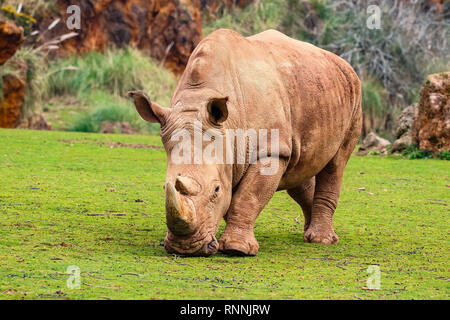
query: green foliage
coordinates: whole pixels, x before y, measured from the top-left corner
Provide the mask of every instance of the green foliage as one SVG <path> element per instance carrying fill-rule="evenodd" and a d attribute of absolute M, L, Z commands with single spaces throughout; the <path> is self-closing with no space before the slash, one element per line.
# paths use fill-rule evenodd
<path fill-rule="evenodd" d="M 28 117 L 36 108 L 42 104 L 47 95 L 48 88 L 47 77 L 47 62 L 45 57 L 40 51 L 24 46 L 17 51 L 15 55 L 0 68 L 0 95 L 3 96 L 2 91 L 2 82 L 1 80 L 4 75 L 14 75 L 24 80 L 26 84 L 25 95 L 25 99 L 22 105 L 21 113 L 22 117 Z"/>
<path fill-rule="evenodd" d="M 46 14 L 47 15 L 58 12 L 57 7 L 57 0 L 25 0 L 27 1 L 21 0 L 1 0 L 0 4 L 5 6 L 12 7 L 15 12 L 16 12 L 19 5 L 22 5 L 22 9 L 21 13 L 31 18 L 34 20 L 33 16 L 34 17 L 41 17 Z M 33 20 L 32 23 L 35 23 Z"/>
<path fill-rule="evenodd" d="M 387 99 L 387 94 L 381 82 L 372 78 L 370 78 L 362 82 L 362 105 L 364 116 L 369 121 L 365 121 L 365 128 L 366 132 L 375 131 L 379 132 L 381 127 L 382 129 L 386 119 L 385 118 L 386 114 L 389 109 Z"/>
<path fill-rule="evenodd" d="M 332 29 L 333 16 L 331 14 L 330 16 L 331 10 L 326 0 L 313 0 L 308 3 L 304 1 L 290 0 L 285 2 L 286 9 L 284 10 L 285 14 L 280 22 L 280 30 L 297 39 L 318 45 L 320 43 L 324 42 L 321 38 L 327 37 L 328 29 Z M 324 24 L 323 31 L 319 30 L 319 26 L 317 26 L 317 30 L 310 30 L 305 24 L 310 14 L 309 7 L 314 11 L 320 24 Z"/>
<path fill-rule="evenodd" d="M 92 115 L 88 113 L 81 113 L 75 118 L 74 122 L 69 125 L 69 131 L 84 132 L 98 132 L 100 127 L 98 123 L 94 123 Z"/>
<path fill-rule="evenodd" d="M 128 122 L 133 128 L 142 132 L 149 132 L 154 134 L 158 132 L 159 125 L 149 123 L 141 119 L 130 100 L 115 96 L 103 91 L 93 91 L 81 98 L 84 104 L 90 106 L 90 111 L 80 113 L 75 118 L 68 128 L 69 131 L 87 132 L 99 132 L 102 123 L 107 121 L 110 122 Z"/>
<path fill-rule="evenodd" d="M 75 96 L 80 104 L 88 106 L 90 110 L 79 115 L 69 124 L 68 129 L 73 131 L 98 132 L 103 121 L 127 121 L 135 129 L 154 133 L 158 131 L 158 126 L 143 121 L 136 112 L 133 105 L 126 97 L 127 90 L 143 90 L 154 100 L 164 106 L 169 106 L 172 92 L 176 83 L 176 78 L 158 63 L 139 51 L 131 48 L 121 49 L 110 49 L 103 54 L 99 52 L 92 52 L 82 56 L 73 56 L 66 59 L 58 60 L 51 64 L 48 80 L 49 84 L 48 97 L 63 96 L 69 97 Z"/>
<path fill-rule="evenodd" d="M 220 28 L 225 28 L 234 30 L 245 36 L 251 35 L 270 29 L 275 29 L 277 28 L 284 13 L 284 8 L 283 1 L 279 0 L 259 0 L 242 9 L 238 8 L 234 8 L 230 10 L 226 10 L 219 18 L 203 22 L 203 36 L 205 37 L 213 31 Z"/>
<path fill-rule="evenodd" d="M 146 91 L 152 99 L 165 106 L 169 106 L 171 94 L 176 83 L 176 78 L 159 64 L 138 50 L 130 48 L 124 49 L 109 49 L 104 54 L 93 52 L 83 56 L 73 56 L 69 58 L 52 61 L 48 68 L 45 55 L 40 51 L 24 46 L 0 69 L 0 76 L 8 74 L 15 74 L 26 79 L 26 95 L 22 110 L 22 116 L 25 117 L 35 110 L 36 106 L 43 107 L 53 120 L 62 121 L 54 112 L 62 115 L 65 107 L 69 107 L 73 110 L 73 98 L 76 97 L 76 104 L 80 106 L 89 106 L 89 110 L 83 111 L 70 119 L 71 123 L 55 126 L 65 128 L 73 131 L 98 132 L 103 121 L 122 122 L 126 121 L 134 128 L 143 132 L 158 133 L 158 126 L 143 121 L 135 110 L 133 104 L 126 97 L 127 91 L 136 89 Z M 57 98 L 59 106 L 55 107 L 52 102 Z M 21 75 L 26 70 L 25 76 Z"/>
<path fill-rule="evenodd" d="M 1 14 L 12 20 L 19 25 L 23 27 L 25 33 L 28 33 L 31 29 L 36 21 L 31 15 L 21 12 L 17 12 L 17 8 L 11 5 L 4 5 L 6 6 L 1 6 L 0 9 Z"/>
<path fill-rule="evenodd" d="M 402 155 L 406 157 L 411 160 L 418 159 L 423 159 L 432 158 L 432 153 L 428 151 L 421 151 L 417 145 L 409 145 L 407 148 L 402 151 Z"/>
<path fill-rule="evenodd" d="M 439 152 L 434 154 L 429 151 L 421 151 L 417 145 L 409 145 L 407 148 L 402 151 L 402 155 L 412 160 L 417 159 L 429 159 L 431 158 L 445 160 L 450 160 L 450 150 L 442 151 L 444 152 Z"/>
<path fill-rule="evenodd" d="M 113 49 L 111 48 L 103 54 L 95 51 L 82 56 L 74 56 L 56 61 L 50 65 L 49 88 L 49 96 L 68 95 L 76 96 L 85 95 L 89 92 L 97 90 L 101 90 L 117 96 L 124 97 L 129 90 L 144 90 L 155 101 L 167 106 L 170 101 L 170 95 L 174 88 L 176 80 L 172 74 L 146 55 L 138 50 L 132 48 L 120 49 Z"/>
<path fill-rule="evenodd" d="M 0 68 L 0 101 L 2 101 L 3 97 L 3 78 L 4 76 L 9 75 L 18 76 L 19 74 L 19 72 L 16 67 L 12 64 L 7 62 Z"/>
<path fill-rule="evenodd" d="M 220 253 L 211 257 L 182 257 L 167 254 L 162 245 L 166 232 L 163 184 L 165 180 L 166 158 L 164 149 L 137 149 L 111 146 L 115 143 L 161 145 L 159 136 L 109 135 L 0 129 L 0 214 L 0 299 L 406 299 L 448 299 L 449 240 L 450 221 L 448 217 L 448 163 L 432 159 L 411 161 L 392 157 L 351 157 L 345 172 L 340 199 L 334 218 L 334 226 L 341 240 L 336 246 L 303 243 L 303 217 L 300 207 L 284 192 L 277 192 L 256 220 L 255 235 L 261 246 L 257 257 L 231 257 Z M 364 290 L 369 276 L 367 269 L 371 264 L 380 266 L 381 290 Z M 74 265 L 81 269 L 81 289 L 69 289 L 66 284 L 68 279 L 67 268 Z M 224 231 L 222 222 L 218 236 Z"/>
<path fill-rule="evenodd" d="M 450 160 L 450 150 L 446 150 L 442 152 L 437 155 L 438 158 L 444 160 Z"/>
<path fill-rule="evenodd" d="M 22 61 L 26 66 L 26 84 L 25 99 L 22 108 L 21 113 L 23 117 L 30 115 L 36 108 L 41 106 L 47 95 L 48 90 L 47 73 L 48 65 L 45 57 L 41 52 L 28 47 L 22 47 L 13 58 Z"/>
<path fill-rule="evenodd" d="M 377 116 L 381 116 L 387 107 L 386 94 L 382 85 L 379 81 L 373 79 L 369 79 L 362 82 L 362 102 L 363 110 L 369 113 L 373 114 Z"/>

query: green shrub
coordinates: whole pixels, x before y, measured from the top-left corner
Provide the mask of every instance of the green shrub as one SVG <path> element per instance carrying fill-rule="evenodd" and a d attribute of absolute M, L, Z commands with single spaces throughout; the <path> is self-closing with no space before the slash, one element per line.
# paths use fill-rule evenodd
<path fill-rule="evenodd" d="M 421 151 L 417 145 L 409 145 L 407 148 L 402 151 L 402 155 L 412 160 L 415 159 L 419 159 L 432 158 L 432 153 L 428 151 Z"/>
<path fill-rule="evenodd" d="M 46 59 L 43 53 L 29 47 L 22 47 L 17 51 L 15 55 L 0 68 L 0 100 L 3 96 L 2 87 L 2 77 L 6 75 L 14 75 L 24 80 L 26 84 L 24 103 L 22 104 L 21 111 L 22 118 L 29 116 L 36 108 L 41 105 L 47 95 L 48 88 L 47 77 L 47 64 Z"/>
<path fill-rule="evenodd" d="M 312 8 L 317 15 L 317 17 L 320 21 L 319 23 L 323 24 L 322 30 L 310 30 L 304 25 L 310 12 L 308 12 L 308 5 L 303 1 L 293 0 L 289 0 L 285 2 L 286 7 L 284 16 L 280 24 L 281 31 L 297 39 L 318 45 L 324 42 L 321 38 L 328 37 L 329 31 L 333 29 L 334 20 L 331 14 L 331 8 L 326 0 L 313 0 L 309 1 Z"/>
<path fill-rule="evenodd" d="M 110 48 L 103 54 L 99 52 L 93 52 L 80 56 L 74 56 L 53 62 L 50 67 L 48 96 L 75 97 L 83 106 L 88 106 L 90 110 L 76 117 L 68 127 L 72 131 L 99 132 L 102 122 L 108 121 L 115 122 L 128 122 L 134 129 L 145 132 L 157 133 L 159 129 L 157 125 L 147 123 L 140 118 L 132 103 L 126 96 L 128 90 L 143 90 L 155 101 L 166 107 L 169 107 L 171 95 L 177 82 L 175 76 L 165 69 L 157 62 L 138 50 L 130 48 L 120 49 Z"/>
<path fill-rule="evenodd" d="M 280 25 L 283 32 L 295 38 L 306 41 L 333 52 L 349 62 L 362 80 L 366 85 L 365 110 L 367 117 L 367 108 L 375 107 L 371 110 L 377 112 L 376 119 L 371 119 L 375 131 L 392 130 L 393 119 L 400 110 L 417 101 L 419 90 L 428 74 L 449 70 L 450 52 L 448 45 L 449 21 L 435 6 L 425 8 L 422 1 L 401 2 L 392 0 L 380 0 L 375 3 L 381 10 L 381 29 L 368 29 L 367 24 L 369 14 L 367 1 L 343 0 L 339 1 L 323 0 L 311 0 L 310 4 L 319 19 L 317 30 L 309 30 L 304 22 L 310 13 L 304 1 L 288 0 L 286 12 Z M 385 95 L 384 99 L 378 98 Z"/>
<path fill-rule="evenodd" d="M 138 131 L 146 132 L 154 134 L 158 132 L 160 126 L 143 121 L 136 111 L 132 102 L 128 99 L 112 95 L 107 92 L 97 90 L 81 96 L 81 101 L 86 105 L 90 106 L 91 110 L 80 114 L 76 117 L 71 125 L 69 125 L 69 131 L 92 132 L 99 132 L 103 122 L 128 122 L 132 127 Z"/>
<path fill-rule="evenodd" d="M 94 123 L 92 115 L 89 113 L 81 113 L 76 117 L 74 121 L 69 127 L 69 131 L 86 132 L 98 132 L 100 128 L 98 124 Z"/>
<path fill-rule="evenodd" d="M 409 145 L 408 147 L 401 152 L 401 154 L 409 159 L 420 159 L 431 158 L 445 160 L 450 160 L 450 150 L 448 150 L 441 152 L 433 154 L 432 152 L 428 151 L 421 151 L 417 145 Z"/>
<path fill-rule="evenodd" d="M 225 10 L 223 14 L 219 18 L 206 20 L 203 24 L 203 36 L 206 36 L 215 30 L 221 28 L 231 29 L 245 36 L 251 35 L 270 29 L 277 29 L 284 14 L 285 6 L 284 2 L 280 0 L 259 0 L 242 9 L 237 7 L 230 10 Z"/>
<path fill-rule="evenodd" d="M 170 101 L 170 96 L 174 88 L 176 80 L 172 74 L 146 55 L 138 50 L 130 48 L 124 49 L 109 49 L 103 54 L 99 52 L 91 52 L 82 56 L 74 56 L 56 61 L 50 66 L 49 87 L 49 96 L 57 95 L 61 96 L 66 95 L 79 96 L 95 90 L 100 90 L 118 96 L 124 97 L 129 90 L 143 90 L 148 93 L 151 99 L 163 105 L 168 106 Z"/>
<path fill-rule="evenodd" d="M 41 17 L 45 15 L 49 16 L 49 14 L 58 12 L 57 7 L 57 0 L 25 0 L 27 1 L 19 0 L 1 0 L 0 5 L 11 7 L 16 11 L 20 4 L 22 7 L 21 13 L 29 17 Z"/>
<path fill-rule="evenodd" d="M 389 109 L 387 101 L 387 94 L 382 84 L 377 79 L 370 78 L 362 82 L 362 105 L 365 122 L 364 120 L 365 128 L 366 132 L 374 131 L 379 132 L 383 129 Z"/>
<path fill-rule="evenodd" d="M 36 23 L 36 21 L 33 17 L 33 16 L 23 12 L 18 12 L 16 7 L 12 5 L 3 5 L 5 6 L 0 6 L 0 12 L 1 16 L 3 16 L 13 21 L 18 25 L 22 26 L 26 35 L 32 28 L 34 23 Z"/>
<path fill-rule="evenodd" d="M 442 152 L 437 155 L 437 158 L 444 160 L 450 160 L 450 150 L 447 150 Z"/>

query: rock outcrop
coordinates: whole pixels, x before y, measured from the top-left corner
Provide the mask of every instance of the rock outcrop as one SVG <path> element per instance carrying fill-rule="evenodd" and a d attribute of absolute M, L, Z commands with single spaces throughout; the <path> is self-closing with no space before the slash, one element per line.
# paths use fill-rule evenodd
<path fill-rule="evenodd" d="M 393 143 L 392 152 L 402 151 L 410 145 L 416 145 L 423 151 L 428 151 L 435 153 L 450 150 L 450 72 L 429 75 L 425 84 L 420 91 L 420 98 L 418 103 L 404 109 L 398 120 L 398 128 L 396 134 L 397 140 Z"/>
<path fill-rule="evenodd" d="M 450 150 L 450 72 L 429 75 L 426 82 L 420 93 L 420 99 L 418 104 L 417 117 L 414 125 L 415 129 L 414 138 L 419 147 L 422 151 L 429 151 L 433 153 Z"/>
<path fill-rule="evenodd" d="M 41 113 L 35 113 L 23 120 L 21 122 L 17 128 L 25 129 L 40 130 L 51 130 L 51 124 L 47 122 L 45 116 Z"/>
<path fill-rule="evenodd" d="M 9 21 L 0 21 L 0 65 L 2 65 L 8 60 L 12 57 L 19 48 L 23 41 L 23 28 L 18 26 L 13 23 Z"/>
<path fill-rule="evenodd" d="M 116 133 L 127 134 L 131 134 L 136 133 L 136 129 L 135 131 L 128 122 L 112 122 L 106 121 L 101 124 L 100 132 L 102 133 L 111 134 Z"/>
<path fill-rule="evenodd" d="M 392 145 L 389 141 L 376 135 L 374 132 L 370 132 L 364 139 L 362 144 L 359 148 L 357 152 L 358 155 L 365 155 L 369 153 L 370 151 L 375 150 L 379 151 L 382 154 L 387 154 L 388 150 L 388 146 Z"/>
<path fill-rule="evenodd" d="M 417 104 L 409 106 L 403 110 L 398 120 L 398 126 L 396 132 L 396 139 L 392 146 L 392 153 L 401 151 L 405 149 L 410 145 L 415 143 L 414 128 L 414 124 L 417 117 L 417 110 L 418 112 Z"/>
<path fill-rule="evenodd" d="M 60 35 L 72 32 L 77 32 L 78 36 L 65 41 L 60 44 L 60 48 L 55 54 L 66 56 L 97 50 L 101 51 L 112 45 L 120 47 L 130 45 L 137 47 L 163 63 L 168 68 L 177 73 L 182 73 L 191 53 L 200 40 L 201 36 L 201 5 L 200 0 L 102 0 L 95 1 L 91 0 L 57 0 L 57 14 L 46 13 L 45 17 L 38 18 L 38 24 L 41 34 L 41 41 L 46 42 Z M 81 10 L 81 29 L 70 30 L 67 25 L 68 19 L 73 16 L 73 12 L 67 13 L 67 8 L 72 5 L 78 5 Z M 49 31 L 45 31 L 57 18 L 61 19 L 59 23 Z"/>
<path fill-rule="evenodd" d="M 2 77 L 3 86 L 2 84 L 3 97 L 0 101 L 0 128 L 14 128 L 20 123 L 21 115 L 21 107 L 23 103 L 25 95 L 25 82 L 18 77 L 14 75 L 6 75 Z"/>
<path fill-rule="evenodd" d="M 0 90 L 0 128 L 14 128 L 19 124 L 21 116 L 21 109 L 25 95 L 25 82 L 21 78 L 16 75 L 10 74 L 2 75 Z M 23 42 L 23 29 L 17 26 L 13 23 L 9 21 L 0 21 L 0 65 L 2 65 L 13 56 Z"/>

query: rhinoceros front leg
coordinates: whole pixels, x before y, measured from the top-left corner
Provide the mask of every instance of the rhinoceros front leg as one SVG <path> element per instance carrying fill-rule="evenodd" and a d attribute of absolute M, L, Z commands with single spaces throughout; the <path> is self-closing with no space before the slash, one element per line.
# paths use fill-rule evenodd
<path fill-rule="evenodd" d="M 268 175 L 262 175 L 261 170 L 265 165 L 259 161 L 249 167 L 245 175 L 239 184 L 238 189 L 234 192 L 229 209 L 226 215 L 226 226 L 224 231 L 219 240 L 219 250 L 225 253 L 235 255 L 249 255 L 253 256 L 257 254 L 259 247 L 253 231 L 255 221 L 259 214 L 272 197 L 279 185 L 280 180 L 285 169 L 286 162 L 282 159 L 276 159 L 279 165 L 276 171 Z"/>

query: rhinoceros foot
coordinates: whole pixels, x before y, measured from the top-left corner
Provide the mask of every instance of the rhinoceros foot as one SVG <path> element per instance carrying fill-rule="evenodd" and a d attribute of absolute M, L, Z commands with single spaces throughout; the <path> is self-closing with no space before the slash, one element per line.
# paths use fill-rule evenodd
<path fill-rule="evenodd" d="M 311 243 L 330 244 L 334 244 L 338 243 L 339 239 L 338 235 L 335 232 L 332 227 L 325 227 L 316 225 L 316 226 L 311 225 L 305 232 L 304 235 L 304 242 Z"/>
<path fill-rule="evenodd" d="M 256 256 L 259 248 L 259 245 L 254 235 L 252 230 L 245 232 L 229 232 L 228 233 L 226 229 L 219 240 L 219 251 L 229 255 L 252 256 Z"/>

